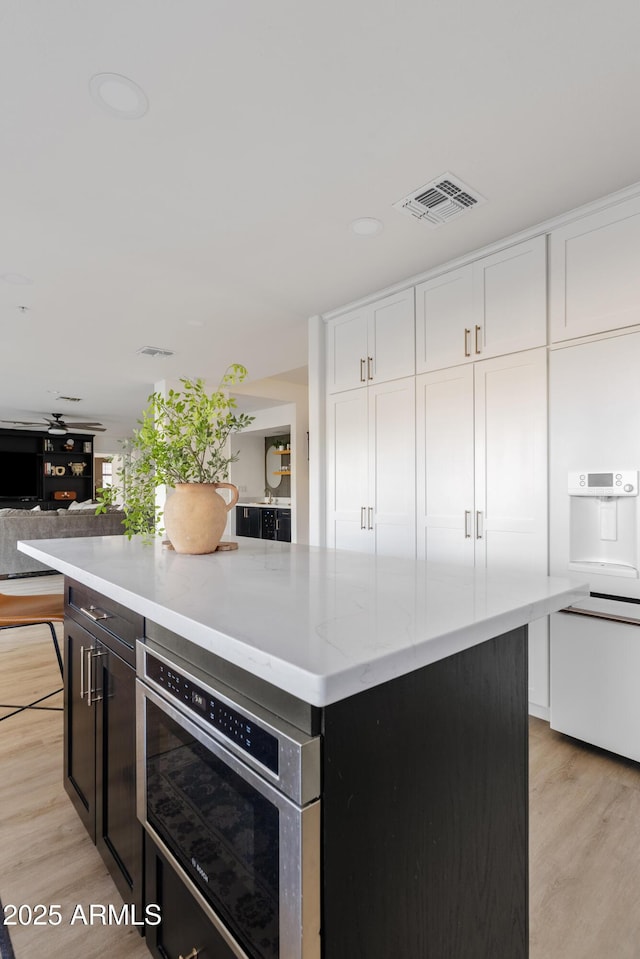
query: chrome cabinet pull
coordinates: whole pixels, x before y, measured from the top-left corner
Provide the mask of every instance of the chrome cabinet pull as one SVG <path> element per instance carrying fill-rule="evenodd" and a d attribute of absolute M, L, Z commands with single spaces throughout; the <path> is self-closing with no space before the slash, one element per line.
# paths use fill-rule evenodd
<path fill-rule="evenodd" d="M 194 946 L 190 953 L 184 958 L 181 953 L 179 956 L 179 959 L 198 959 L 199 953 L 199 949 Z"/>
<path fill-rule="evenodd" d="M 365 530 L 366 528 L 366 507 L 362 505 L 361 510 L 361 530 Z"/>
<path fill-rule="evenodd" d="M 373 358 L 369 356 L 367 358 L 367 380 L 373 380 L 373 374 L 372 370 L 373 364 Z"/>
<path fill-rule="evenodd" d="M 372 507 L 368 507 L 368 527 L 367 527 L 369 530 L 373 530 L 374 526 L 373 525 L 373 509 Z"/>
<path fill-rule="evenodd" d="M 85 673 L 84 662 L 85 648 L 84 646 L 80 646 L 80 699 L 83 700 L 85 693 L 84 685 Z"/>
<path fill-rule="evenodd" d="M 93 661 L 106 655 L 106 651 L 102 650 L 89 648 L 87 651 L 88 653 L 88 677 L 87 700 L 87 705 L 90 707 L 103 699 L 103 695 L 94 695 L 93 682 Z"/>
<path fill-rule="evenodd" d="M 482 511 L 476 511 L 476 538 L 479 539 L 483 537 L 482 515 Z"/>
<path fill-rule="evenodd" d="M 471 330 L 465 327 L 464 332 L 464 357 L 471 357 L 470 346 L 470 340 Z"/>
<path fill-rule="evenodd" d="M 464 522 L 465 538 L 471 538 L 470 522 L 471 514 L 471 510 L 464 510 Z"/>
<path fill-rule="evenodd" d="M 364 383 L 365 381 L 366 383 L 365 372 L 365 359 L 361 357 L 360 362 L 360 382 Z"/>
<path fill-rule="evenodd" d="M 98 622 L 105 619 L 113 618 L 113 614 L 109 614 L 104 610 L 92 605 L 89 608 L 81 607 L 80 611 L 94 622 Z"/>
<path fill-rule="evenodd" d="M 475 327 L 475 354 L 481 354 L 481 348 L 479 342 L 478 336 L 481 330 L 481 326 L 477 325 Z"/>
<path fill-rule="evenodd" d="M 92 655 L 91 657 L 92 649 L 87 647 L 87 672 L 88 682 L 86 694 L 87 694 L 87 705 L 90 707 L 92 703 L 91 699 L 93 679 L 92 672 L 93 674 L 92 665 Z"/>

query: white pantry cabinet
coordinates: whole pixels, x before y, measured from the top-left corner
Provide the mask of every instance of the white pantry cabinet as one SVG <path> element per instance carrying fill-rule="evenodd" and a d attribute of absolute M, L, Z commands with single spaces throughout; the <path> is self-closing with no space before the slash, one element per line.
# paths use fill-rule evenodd
<path fill-rule="evenodd" d="M 547 483 L 546 352 L 543 348 L 477 362 L 472 365 L 417 376 L 417 479 L 418 557 L 440 562 L 455 562 L 545 572 L 547 563 Z"/>
<path fill-rule="evenodd" d="M 421 375 L 416 378 L 417 487 L 417 556 L 430 561 L 540 572 L 547 572 L 547 373 L 546 350 L 542 348 Z M 546 617 L 529 625 L 529 699 L 535 714 L 545 717 L 549 704 L 548 671 L 548 622 Z"/>
<path fill-rule="evenodd" d="M 327 327 L 327 392 L 331 393 L 384 382 L 415 374 L 415 315 L 414 292 L 413 288 L 385 297 L 378 301 L 350 311 L 330 321 Z"/>
<path fill-rule="evenodd" d="M 422 283 L 416 287 L 416 366 L 419 373 L 474 362 L 481 358 L 500 355 L 546 345 L 546 237 L 538 236 L 482 258 L 470 264 Z"/>
<path fill-rule="evenodd" d="M 327 504 L 327 546 L 393 556 L 415 557 L 415 378 L 409 377 L 363 389 L 342 392 L 329 396 L 327 412 L 327 455 L 328 461 Z"/>
<path fill-rule="evenodd" d="M 583 217 L 551 232 L 549 269 L 550 287 L 550 335 L 553 342 L 640 324 L 640 198 L 634 198 Z"/>

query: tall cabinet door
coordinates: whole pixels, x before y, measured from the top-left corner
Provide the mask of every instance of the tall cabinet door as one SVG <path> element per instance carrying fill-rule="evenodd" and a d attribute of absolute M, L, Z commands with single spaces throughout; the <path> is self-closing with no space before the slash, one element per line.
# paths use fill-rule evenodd
<path fill-rule="evenodd" d="M 96 786 L 102 801 L 96 804 L 96 844 L 111 873 L 125 902 L 133 902 L 140 910 L 142 905 L 143 831 L 136 815 L 135 682 L 133 667 L 105 647 L 98 648 L 94 672 L 98 680 L 96 692 Z"/>
<path fill-rule="evenodd" d="M 473 517 L 474 513 L 474 471 L 473 366 L 459 366 L 450 369 L 424 374 L 416 379 L 416 392 L 418 557 L 430 561 L 474 565 Z"/>
<path fill-rule="evenodd" d="M 475 499 L 476 565 L 533 571 L 545 573 L 547 569 L 547 485 L 546 350 L 542 348 L 477 363 L 475 367 Z"/>
<path fill-rule="evenodd" d="M 367 512 L 368 524 L 375 536 L 374 551 L 380 555 L 415 557 L 415 378 L 409 377 L 369 388 L 368 393 L 369 447 L 369 504 Z"/>
<path fill-rule="evenodd" d="M 327 533 L 328 545 L 336 548 L 369 551 L 373 550 L 373 537 L 367 534 L 369 501 L 368 488 L 368 411 L 367 388 L 362 388 L 328 396 L 327 420 L 328 436 L 327 449 L 328 471 L 327 506 L 328 526 Z"/>
<path fill-rule="evenodd" d="M 96 788 L 95 747 L 95 711 L 88 707 L 86 699 L 88 659 L 95 645 L 95 640 L 87 631 L 70 619 L 65 619 L 65 646 L 64 661 L 65 665 L 64 706 L 64 787 L 90 836 L 95 842 Z"/>

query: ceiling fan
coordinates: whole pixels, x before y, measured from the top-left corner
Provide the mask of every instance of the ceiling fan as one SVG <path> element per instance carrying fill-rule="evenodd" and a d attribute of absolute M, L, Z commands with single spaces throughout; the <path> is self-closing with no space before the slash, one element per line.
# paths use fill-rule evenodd
<path fill-rule="evenodd" d="M 52 435 L 65 435 L 71 431 L 105 431 L 106 428 L 98 422 L 88 422 L 72 421 L 68 423 L 63 419 L 63 414 L 59 413 L 52 413 L 51 418 L 46 416 L 43 417 L 44 422 L 48 423 L 48 427 L 47 432 Z M 19 426 L 36 426 L 43 427 L 42 421 L 26 421 L 0 420 L 3 423 L 9 423 Z"/>

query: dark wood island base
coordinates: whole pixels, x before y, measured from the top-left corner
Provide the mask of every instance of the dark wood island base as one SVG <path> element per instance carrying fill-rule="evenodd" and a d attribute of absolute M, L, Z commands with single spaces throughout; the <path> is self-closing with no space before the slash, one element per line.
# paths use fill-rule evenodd
<path fill-rule="evenodd" d="M 325 959 L 523 959 L 528 956 L 528 795 L 527 628 L 523 627 L 323 709 L 323 889 L 322 954 Z"/>

